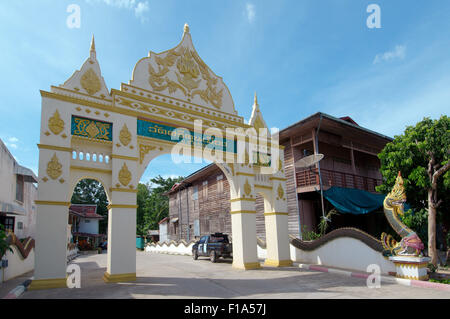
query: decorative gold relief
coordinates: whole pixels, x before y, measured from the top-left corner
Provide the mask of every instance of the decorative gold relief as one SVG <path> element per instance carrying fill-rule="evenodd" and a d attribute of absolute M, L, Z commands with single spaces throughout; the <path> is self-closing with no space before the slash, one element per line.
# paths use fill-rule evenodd
<path fill-rule="evenodd" d="M 65 139 L 66 137 L 67 139 L 67 135 L 66 134 L 62 134 L 61 137 Z"/>
<path fill-rule="evenodd" d="M 156 149 L 156 147 L 154 146 L 142 144 L 139 144 L 140 163 L 141 165 L 143 162 L 143 160 L 146 154 L 148 154 L 149 151 Z"/>
<path fill-rule="evenodd" d="M 51 135 L 51 133 L 47 131 L 43 134 L 45 134 L 47 136 Z"/>
<path fill-rule="evenodd" d="M 86 131 L 88 134 L 90 138 L 92 138 L 98 135 L 100 132 L 98 128 L 95 124 L 95 122 L 91 121 L 87 127 L 86 126 Z"/>
<path fill-rule="evenodd" d="M 196 52 L 182 47 L 177 50 L 173 49 L 167 52 L 164 58 L 156 56 L 155 61 L 158 66 L 157 72 L 149 62 L 149 83 L 155 91 L 161 92 L 167 89 L 171 95 L 180 89 L 188 99 L 199 95 L 201 99 L 217 108 L 221 109 L 222 103 L 222 97 L 223 89 L 219 90 L 216 87 L 218 79 L 210 73 L 209 69 L 206 64 L 202 61 Z M 177 82 L 173 81 L 168 78 L 167 74 L 176 62 L 176 69 L 173 70 L 177 77 Z M 206 89 L 198 89 L 203 79 L 206 85 Z M 201 79 L 195 80 L 201 75 Z"/>
<path fill-rule="evenodd" d="M 246 181 L 244 185 L 244 192 L 248 197 L 251 193 L 252 189 L 251 188 L 251 184 L 250 186 L 249 182 L 247 178 Z"/>
<path fill-rule="evenodd" d="M 60 181 L 59 182 L 62 184 L 66 181 L 62 178 L 58 180 Z"/>
<path fill-rule="evenodd" d="M 101 85 L 100 80 L 93 69 L 89 68 L 82 76 L 80 82 L 81 86 L 88 92 L 88 94 L 92 95 L 100 91 L 101 89 Z"/>
<path fill-rule="evenodd" d="M 62 169 L 61 171 L 62 166 L 59 162 L 58 158 L 57 157 L 55 152 L 51 160 L 48 162 L 46 171 L 49 177 L 53 179 L 57 179 L 62 173 Z"/>
<path fill-rule="evenodd" d="M 119 136 L 120 142 L 125 146 L 126 146 L 130 143 L 132 135 L 131 134 L 128 129 L 126 124 L 125 123 L 121 130 Z"/>
<path fill-rule="evenodd" d="M 282 186 L 281 183 L 280 183 L 277 190 L 278 194 L 278 199 L 283 199 L 284 201 L 284 191 Z"/>
<path fill-rule="evenodd" d="M 65 122 L 60 118 L 61 117 L 57 109 L 52 116 L 52 117 L 49 118 L 48 122 L 48 126 L 51 132 L 55 134 L 56 135 L 60 134 L 63 131 Z"/>
<path fill-rule="evenodd" d="M 42 179 L 45 183 L 46 181 L 47 183 L 48 179 L 47 177 L 43 177 Z"/>
<path fill-rule="evenodd" d="M 118 177 L 120 182 L 123 186 L 127 186 L 130 182 L 132 177 L 132 175 L 127 166 L 125 162 L 119 172 L 119 173 Z"/>

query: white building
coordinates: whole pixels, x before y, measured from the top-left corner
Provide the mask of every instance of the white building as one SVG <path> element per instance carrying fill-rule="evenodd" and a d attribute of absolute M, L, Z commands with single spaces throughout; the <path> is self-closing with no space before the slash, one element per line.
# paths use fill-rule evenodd
<path fill-rule="evenodd" d="M 99 220 L 103 220 L 103 216 L 96 213 L 97 205 L 87 204 L 72 204 L 69 209 L 69 225 L 71 225 L 71 230 L 74 242 L 76 242 L 82 239 L 86 239 L 96 247 L 100 242 L 105 235 L 99 234 Z"/>
<path fill-rule="evenodd" d="M 168 241 L 168 225 L 169 219 L 170 218 L 166 217 L 159 222 L 159 242 L 164 242 Z"/>
<path fill-rule="evenodd" d="M 6 229 L 15 233 L 18 238 L 35 237 L 36 213 L 36 207 L 34 202 L 37 198 L 37 178 L 31 170 L 18 164 L 1 139 L 0 141 L 0 224 L 4 225 Z"/>

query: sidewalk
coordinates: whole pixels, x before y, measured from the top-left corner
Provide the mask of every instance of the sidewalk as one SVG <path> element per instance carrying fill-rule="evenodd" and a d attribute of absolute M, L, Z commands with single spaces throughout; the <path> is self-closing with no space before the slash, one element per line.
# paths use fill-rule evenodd
<path fill-rule="evenodd" d="M 11 279 L 0 284 L 0 299 L 4 298 L 9 292 L 17 287 L 17 286 L 21 284 L 26 280 L 33 276 L 33 271 L 28 272 L 22 275 Z"/>

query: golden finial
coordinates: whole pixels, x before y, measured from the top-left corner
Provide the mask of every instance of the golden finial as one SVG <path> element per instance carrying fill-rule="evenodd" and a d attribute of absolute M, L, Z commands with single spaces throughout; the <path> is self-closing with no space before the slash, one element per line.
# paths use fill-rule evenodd
<path fill-rule="evenodd" d="M 256 91 L 255 90 L 254 97 L 254 105 L 258 105 L 258 103 Z"/>
<path fill-rule="evenodd" d="M 90 50 L 90 54 L 91 58 L 96 58 L 96 54 L 95 43 L 94 35 L 92 35 Z"/>
<path fill-rule="evenodd" d="M 186 23 L 185 22 L 184 29 L 184 33 L 189 33 L 190 31 L 189 25 Z"/>

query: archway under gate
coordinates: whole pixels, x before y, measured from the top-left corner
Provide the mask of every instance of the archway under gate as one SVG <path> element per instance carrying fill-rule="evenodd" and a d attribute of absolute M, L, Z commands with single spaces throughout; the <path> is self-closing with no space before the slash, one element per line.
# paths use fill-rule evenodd
<path fill-rule="evenodd" d="M 266 266 L 291 266 L 289 246 L 286 183 L 283 167 L 283 149 L 273 140 L 265 139 L 266 147 L 252 148 L 252 130 L 267 129 L 256 98 L 249 124 L 245 124 L 242 117 L 237 114 L 230 92 L 221 78 L 214 74 L 198 55 L 192 43 L 189 27 L 185 25 L 182 40 L 176 47 L 158 54 L 150 52 L 149 56 L 138 61 L 128 84 L 122 83 L 121 89 L 108 91 L 102 76 L 93 38 L 88 59 L 63 85 L 51 87 L 50 92 L 41 91 L 42 101 L 40 142 L 39 146 L 39 180 L 37 208 L 35 273 L 30 289 L 66 287 L 66 226 L 71 193 L 77 181 L 86 176 L 101 181 L 108 193 L 110 204 L 108 208 L 108 245 L 107 268 L 103 278 L 107 283 L 136 280 L 136 256 L 135 249 L 137 185 L 148 164 L 159 155 L 187 152 L 216 163 L 227 178 L 230 186 L 231 218 L 233 238 L 233 267 L 239 269 L 252 269 L 260 267 L 257 256 L 256 221 L 255 201 L 258 192 L 264 195 L 267 253 Z M 249 154 L 258 157 L 269 156 L 269 165 L 251 161 Z M 227 129 L 250 133 L 228 138 Z M 239 149 L 239 141 L 243 141 L 244 149 Z M 79 154 L 89 154 L 89 158 Z M 203 124 L 199 131 L 198 123 Z"/>

